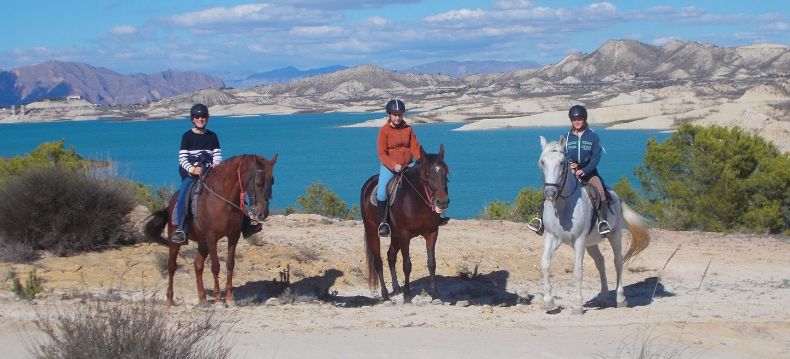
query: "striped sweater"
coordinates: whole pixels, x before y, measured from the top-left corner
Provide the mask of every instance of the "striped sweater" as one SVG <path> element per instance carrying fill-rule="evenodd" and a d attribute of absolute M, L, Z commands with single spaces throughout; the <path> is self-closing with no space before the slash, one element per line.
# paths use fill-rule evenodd
<path fill-rule="evenodd" d="M 206 130 L 204 134 L 194 133 L 191 129 L 183 133 L 178 157 L 179 167 L 179 173 L 182 179 L 188 176 L 191 169 L 198 164 L 200 154 L 204 152 L 209 155 L 215 165 L 220 163 L 222 159 L 222 154 L 218 138 L 216 134 L 210 130 Z"/>

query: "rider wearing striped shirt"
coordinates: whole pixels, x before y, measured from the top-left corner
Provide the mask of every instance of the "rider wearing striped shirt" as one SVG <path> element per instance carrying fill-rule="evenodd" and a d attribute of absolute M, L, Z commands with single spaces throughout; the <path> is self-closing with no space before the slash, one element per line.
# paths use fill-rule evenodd
<path fill-rule="evenodd" d="M 185 243 L 187 235 L 184 228 L 185 216 L 184 208 L 186 197 L 190 184 L 202 174 L 205 165 L 213 167 L 218 165 L 222 160 L 222 153 L 217 135 L 206 128 L 209 116 L 208 108 L 202 104 L 195 104 L 190 110 L 190 117 L 193 127 L 182 135 L 180 149 L 178 155 L 179 171 L 182 181 L 179 191 L 173 222 L 176 228 L 171 240 L 175 243 Z M 210 163 L 201 163 L 201 161 L 210 161 Z"/>

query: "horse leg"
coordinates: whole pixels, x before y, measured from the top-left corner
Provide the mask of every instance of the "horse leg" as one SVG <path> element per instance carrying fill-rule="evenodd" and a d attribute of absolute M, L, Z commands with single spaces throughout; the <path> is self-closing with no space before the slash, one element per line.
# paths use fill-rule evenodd
<path fill-rule="evenodd" d="M 583 275 L 583 262 L 585 250 L 585 245 L 586 236 L 581 236 L 574 241 L 575 263 L 573 271 L 574 278 L 577 284 L 577 305 L 572 312 L 574 314 L 584 314 L 583 303 L 582 287 Z"/>
<path fill-rule="evenodd" d="M 235 266 L 235 252 L 239 237 L 231 238 L 234 236 L 228 236 L 228 251 L 226 263 L 226 267 L 227 271 L 226 276 L 226 284 L 225 288 L 226 294 L 226 303 L 231 303 L 235 301 L 235 298 L 233 294 L 233 274 Z"/>
<path fill-rule="evenodd" d="M 601 283 L 601 290 L 596 300 L 596 306 L 605 307 L 607 306 L 608 287 L 605 269 L 605 264 L 603 256 L 598 245 L 595 245 L 586 247 L 587 252 L 593 259 L 597 269 L 598 270 Z"/>
<path fill-rule="evenodd" d="M 392 280 L 393 294 L 396 295 L 402 291 L 398 283 L 396 271 L 395 266 L 396 268 L 397 255 L 399 251 L 399 238 L 394 235 L 391 235 L 391 240 L 389 248 L 387 252 L 388 264 L 391 275 Z M 384 284 L 382 281 L 382 287 Z"/>
<path fill-rule="evenodd" d="M 426 239 L 427 261 L 427 265 L 429 272 L 429 276 L 430 282 L 428 291 L 432 298 L 433 299 L 437 299 L 439 296 L 436 283 L 436 278 L 435 274 L 436 270 L 435 247 L 438 237 L 438 231 L 439 230 L 422 235 Z"/>
<path fill-rule="evenodd" d="M 220 265 L 217 250 L 217 239 L 207 239 L 210 258 L 211 260 L 211 269 L 212 275 L 214 282 L 214 289 L 215 305 L 222 302 L 221 296 L 221 292 L 219 283 L 219 279 Z"/>
<path fill-rule="evenodd" d="M 624 294 L 623 279 L 622 280 L 623 266 L 622 241 L 622 232 L 619 227 L 619 222 L 608 236 L 608 238 L 614 254 L 614 261 L 616 273 L 616 306 L 620 308 L 628 306 L 627 300 Z"/>
<path fill-rule="evenodd" d="M 408 240 L 406 244 L 401 247 L 401 254 L 403 261 L 403 269 L 405 280 L 404 284 L 403 289 L 405 295 L 411 295 L 410 278 L 410 274 L 412 270 L 412 263 L 410 258 L 409 249 L 409 245 Z"/>
<path fill-rule="evenodd" d="M 206 302 L 206 295 L 203 280 L 203 272 L 205 264 L 205 260 L 208 255 L 209 251 L 205 241 L 198 241 L 198 253 L 195 258 L 193 263 L 196 277 L 196 285 L 198 294 L 198 298 L 200 302 Z"/>
<path fill-rule="evenodd" d="M 365 235 L 367 254 L 369 263 L 368 267 L 369 283 L 373 283 L 372 279 L 374 275 L 378 277 L 378 283 L 380 288 L 382 300 L 389 300 L 389 294 L 384 281 L 383 268 L 383 262 L 381 258 L 380 237 L 378 236 L 376 228 L 377 224 L 370 229 L 366 223 Z"/>
<path fill-rule="evenodd" d="M 544 252 L 541 261 L 541 265 L 543 276 L 544 287 L 543 300 L 544 309 L 548 311 L 555 309 L 554 297 L 553 299 L 550 278 L 550 273 L 551 259 L 561 243 L 559 239 L 554 235 L 548 232 L 544 237 Z"/>
<path fill-rule="evenodd" d="M 167 298 L 166 302 L 168 306 L 174 305 L 173 295 L 174 275 L 176 271 L 177 267 L 177 256 L 180 249 L 180 245 L 169 245 L 168 271 L 168 286 L 166 294 Z"/>

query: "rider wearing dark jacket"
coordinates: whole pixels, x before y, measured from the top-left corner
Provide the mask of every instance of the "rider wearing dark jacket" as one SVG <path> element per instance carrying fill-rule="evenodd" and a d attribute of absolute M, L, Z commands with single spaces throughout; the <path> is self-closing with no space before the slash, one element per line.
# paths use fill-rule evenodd
<path fill-rule="evenodd" d="M 574 105 L 569 111 L 569 118 L 571 122 L 571 128 L 567 135 L 565 146 L 565 156 L 568 166 L 581 181 L 595 187 L 599 200 L 597 210 L 599 219 L 598 228 L 599 234 L 604 236 L 611 231 L 607 218 L 608 210 L 608 199 L 605 192 L 604 187 L 597 170 L 597 166 L 601 158 L 602 148 L 599 137 L 588 126 L 586 108 L 580 105 Z M 528 227 L 541 236 L 544 229 L 542 221 L 543 209 L 543 202 L 541 202 L 539 217 L 530 221 Z"/>

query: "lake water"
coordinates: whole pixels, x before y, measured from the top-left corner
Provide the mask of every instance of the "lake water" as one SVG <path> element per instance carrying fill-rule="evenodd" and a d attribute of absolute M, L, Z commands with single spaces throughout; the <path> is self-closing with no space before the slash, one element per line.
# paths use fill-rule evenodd
<path fill-rule="evenodd" d="M 340 126 L 383 117 L 382 113 L 364 114 L 335 113 L 237 117 L 212 116 L 208 127 L 219 135 L 224 157 L 247 153 L 255 153 L 270 158 L 277 152 L 280 158 L 275 167 L 274 210 L 292 206 L 309 185 L 321 181 L 350 204 L 358 204 L 360 188 L 366 179 L 377 172 L 379 164 L 375 152 L 377 128 L 344 128 Z M 447 214 L 454 218 L 470 218 L 479 214 L 487 203 L 496 200 L 513 201 L 522 187 L 540 188 L 542 180 L 537 164 L 540 148 L 539 135 L 554 141 L 567 132 L 567 127 L 478 131 L 453 131 L 459 124 L 416 125 L 415 130 L 426 151 L 434 154 L 442 143 L 446 149 L 445 159 L 450 169 L 449 191 L 452 201 Z M 26 154 L 43 142 L 62 140 L 84 157 L 113 160 L 120 176 L 158 186 L 178 187 L 177 156 L 181 134 L 192 126 L 186 118 L 182 120 L 155 120 L 131 122 L 101 120 L 0 125 L 0 156 L 7 157 Z M 607 152 L 599 165 L 599 170 L 610 185 L 626 175 L 636 187 L 633 169 L 641 163 L 647 141 L 651 136 L 662 140 L 669 135 L 655 131 L 612 131 L 596 129 Z M 566 119 L 557 119 L 564 125 Z"/>

